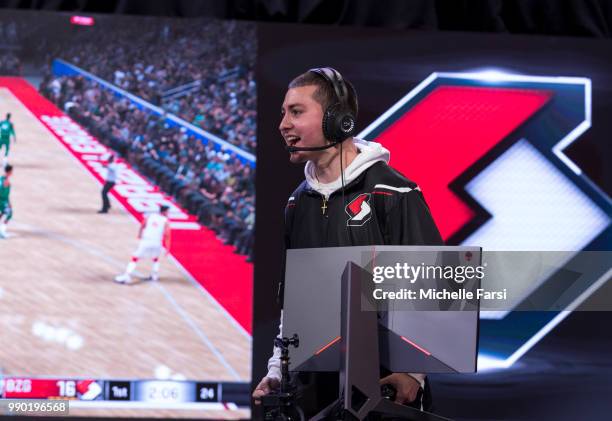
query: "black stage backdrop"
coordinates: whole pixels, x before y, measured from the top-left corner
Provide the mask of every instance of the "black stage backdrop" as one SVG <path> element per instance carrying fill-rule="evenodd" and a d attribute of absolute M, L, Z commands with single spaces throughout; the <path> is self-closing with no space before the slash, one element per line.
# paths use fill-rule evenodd
<path fill-rule="evenodd" d="M 0 7 L 5 7 L 38 10 L 76 11 L 88 13 L 111 13 L 187 17 L 207 16 L 228 19 L 242 19 L 279 22 L 296 22 L 316 24 L 336 24 L 354 26 L 369 26 L 401 29 L 450 30 L 604 37 L 612 37 L 612 3 L 608 0 L 569 0 L 565 1 L 551 0 L 0 0 Z"/>
<path fill-rule="evenodd" d="M 612 66 L 612 44 L 606 41 L 546 37 L 449 33 L 431 33 L 282 24 L 259 24 L 258 85 L 258 116 L 256 257 L 255 278 L 253 383 L 257 383 L 265 373 L 273 336 L 277 333 L 278 309 L 275 299 L 281 256 L 283 209 L 289 195 L 303 178 L 303 167 L 290 165 L 278 131 L 280 108 L 288 82 L 295 76 L 312 67 L 331 66 L 336 68 L 356 86 L 360 104 L 357 131 L 361 130 L 433 72 L 475 71 L 493 68 L 519 74 L 546 76 L 578 76 L 591 78 L 593 85 L 593 127 L 565 151 L 608 196 L 612 190 L 610 160 L 612 149 L 609 137 L 612 128 Z M 461 419 L 601 419 L 604 409 L 612 409 L 604 395 L 612 390 L 612 367 L 606 353 L 612 343 L 612 333 L 601 326 L 612 321 L 609 313 L 575 313 L 509 370 L 498 373 L 473 376 L 432 376 L 437 409 L 440 414 Z M 420 174 L 406 174 L 418 183 Z M 567 367 L 578 365 L 568 372 Z"/>

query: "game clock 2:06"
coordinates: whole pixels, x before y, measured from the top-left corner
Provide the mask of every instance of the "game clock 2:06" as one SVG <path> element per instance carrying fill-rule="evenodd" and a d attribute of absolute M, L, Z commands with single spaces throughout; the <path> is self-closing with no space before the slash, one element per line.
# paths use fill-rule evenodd
<path fill-rule="evenodd" d="M 175 402 L 178 401 L 181 396 L 181 392 L 179 387 L 171 385 L 162 385 L 160 386 L 149 386 L 147 389 L 147 397 L 149 401 Z"/>

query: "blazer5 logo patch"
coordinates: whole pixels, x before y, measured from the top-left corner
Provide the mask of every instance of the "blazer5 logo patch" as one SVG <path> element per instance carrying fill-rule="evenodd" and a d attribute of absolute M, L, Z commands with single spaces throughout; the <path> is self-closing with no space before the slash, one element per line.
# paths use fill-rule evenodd
<path fill-rule="evenodd" d="M 347 226 L 361 226 L 370 220 L 372 213 L 371 207 L 369 203 L 370 199 L 370 193 L 362 193 L 356 197 L 346 206 L 345 210 L 349 217 L 347 221 Z"/>

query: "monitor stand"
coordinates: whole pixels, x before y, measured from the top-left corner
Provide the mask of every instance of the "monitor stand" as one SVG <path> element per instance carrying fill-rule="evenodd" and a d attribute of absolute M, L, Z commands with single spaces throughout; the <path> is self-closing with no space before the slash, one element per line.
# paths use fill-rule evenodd
<path fill-rule="evenodd" d="M 450 421 L 445 418 L 396 403 L 382 396 L 379 381 L 379 370 L 380 362 L 378 344 L 378 318 L 376 310 L 372 307 L 363 312 L 361 308 L 371 302 L 364 297 L 371 296 L 373 286 L 372 282 L 362 282 L 363 279 L 370 279 L 371 275 L 353 262 L 348 262 L 342 275 L 341 292 L 341 322 L 340 357 L 339 398 L 312 418 L 312 420 L 322 420 L 340 416 L 335 419 L 349 419 L 362 420 L 371 414 L 377 414 L 381 418 L 398 418 L 417 421 Z"/>

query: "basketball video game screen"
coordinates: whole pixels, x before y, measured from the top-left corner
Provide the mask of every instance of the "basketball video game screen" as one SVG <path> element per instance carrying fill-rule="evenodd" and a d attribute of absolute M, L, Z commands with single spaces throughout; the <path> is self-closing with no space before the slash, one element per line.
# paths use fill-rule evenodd
<path fill-rule="evenodd" d="M 254 76 L 256 47 L 255 26 L 250 22 L 98 16 L 3 11 L 0 17 L 0 116 L 2 172 L 0 270 L 0 394 L 3 399 L 69 400 L 71 416 L 247 418 L 251 372 L 252 286 L 255 204 L 256 82 Z"/>

